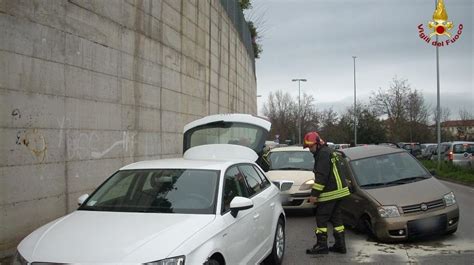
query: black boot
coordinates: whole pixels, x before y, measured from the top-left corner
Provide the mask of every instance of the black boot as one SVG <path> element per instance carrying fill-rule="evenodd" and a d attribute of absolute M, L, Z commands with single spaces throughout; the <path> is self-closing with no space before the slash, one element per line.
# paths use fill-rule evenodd
<path fill-rule="evenodd" d="M 327 233 L 318 233 L 316 234 L 317 238 L 317 244 L 314 245 L 311 249 L 307 249 L 306 252 L 306 254 L 328 254 L 327 235 Z"/>
<path fill-rule="evenodd" d="M 345 254 L 348 251 L 346 250 L 345 237 L 344 232 L 338 232 L 334 231 L 335 244 L 331 247 L 329 247 L 329 251 Z"/>

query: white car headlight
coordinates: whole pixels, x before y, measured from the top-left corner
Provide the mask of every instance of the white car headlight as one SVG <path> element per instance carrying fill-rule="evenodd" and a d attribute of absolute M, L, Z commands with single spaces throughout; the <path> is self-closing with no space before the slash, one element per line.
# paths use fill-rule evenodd
<path fill-rule="evenodd" d="M 444 201 L 446 206 L 450 206 L 455 204 L 456 202 L 455 196 L 453 192 L 451 192 L 445 195 L 444 196 Z"/>
<path fill-rule="evenodd" d="M 379 208 L 378 206 L 378 211 L 381 217 L 384 218 L 399 217 L 400 215 L 400 214 L 397 207 L 395 206 L 380 206 Z"/>
<path fill-rule="evenodd" d="M 308 180 L 301 185 L 299 189 L 300 190 L 311 190 L 313 185 L 314 185 L 314 181 L 315 180 L 312 179 Z"/>
<path fill-rule="evenodd" d="M 176 256 L 178 257 L 174 257 L 156 261 L 145 263 L 147 265 L 184 265 L 185 263 L 185 256 Z"/>

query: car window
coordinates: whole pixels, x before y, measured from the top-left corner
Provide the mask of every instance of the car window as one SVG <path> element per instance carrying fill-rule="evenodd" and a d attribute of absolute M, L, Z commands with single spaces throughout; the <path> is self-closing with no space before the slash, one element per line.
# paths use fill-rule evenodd
<path fill-rule="evenodd" d="M 233 166 L 226 171 L 224 178 L 223 200 L 222 207 L 222 212 L 224 213 L 230 210 L 230 203 L 235 196 L 249 197 L 248 189 L 243 174 L 238 170 L 237 166 Z"/>
<path fill-rule="evenodd" d="M 216 203 L 219 171 L 213 170 L 173 169 L 154 169 L 152 170 L 133 170 L 119 171 L 98 188 L 84 204 L 78 209 L 83 210 L 112 211 L 129 212 L 155 212 L 209 214 L 215 213 L 215 207 Z"/>
<path fill-rule="evenodd" d="M 134 178 L 135 178 L 136 174 L 129 174 L 117 179 L 116 184 L 114 185 L 110 185 L 107 190 L 101 198 L 103 201 L 107 201 L 114 200 L 116 199 L 125 197 Z"/>
<path fill-rule="evenodd" d="M 217 122 L 215 123 L 199 127 L 198 127 L 189 131 L 185 134 L 185 149 L 188 149 L 192 147 L 208 144 L 230 144 L 239 145 L 251 148 L 256 152 L 260 152 L 263 145 L 262 139 L 266 132 L 263 128 L 254 125 L 235 122 L 231 122 L 221 123 Z"/>
<path fill-rule="evenodd" d="M 411 156 L 407 153 L 403 152 L 402 153 L 398 153 L 382 155 L 351 161 L 351 166 L 358 183 L 361 186 L 373 184 L 380 184 L 392 182 L 403 179 L 429 176 L 429 173 Z"/>
<path fill-rule="evenodd" d="M 256 170 L 262 181 L 263 188 L 265 188 L 271 185 L 270 181 L 269 181 L 263 173 L 255 166 L 253 166 L 255 170 Z"/>
<path fill-rule="evenodd" d="M 314 162 L 314 157 L 311 152 L 305 151 L 278 151 L 272 152 L 269 155 L 270 166 L 269 170 L 313 170 Z"/>
<path fill-rule="evenodd" d="M 469 153 L 473 154 L 474 152 L 474 144 L 471 144 L 466 143 L 462 144 L 455 144 L 453 147 L 453 153 L 458 154 Z"/>
<path fill-rule="evenodd" d="M 247 182 L 250 189 L 249 190 L 249 195 L 251 196 L 260 192 L 264 187 L 262 181 L 260 177 L 253 167 L 252 165 L 240 165 L 239 168 L 240 170 L 243 174 Z"/>
<path fill-rule="evenodd" d="M 441 147 L 441 154 L 445 153 L 450 147 L 450 145 L 448 144 L 442 144 Z M 437 150 L 438 152 L 437 148 L 435 148 L 434 153 L 435 154 L 437 154 Z"/>

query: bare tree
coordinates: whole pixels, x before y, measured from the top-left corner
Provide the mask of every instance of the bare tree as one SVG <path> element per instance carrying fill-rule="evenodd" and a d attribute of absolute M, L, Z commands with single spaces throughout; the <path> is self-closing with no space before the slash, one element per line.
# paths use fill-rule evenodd
<path fill-rule="evenodd" d="M 319 112 L 318 112 L 314 102 L 315 101 L 313 96 L 308 94 L 304 93 L 302 98 L 301 105 L 301 139 L 303 139 L 305 134 L 306 133 L 310 131 L 318 131 L 320 126 L 319 127 L 320 123 L 321 116 Z"/>
<path fill-rule="evenodd" d="M 321 113 L 321 130 L 320 128 L 321 137 L 327 141 L 332 142 L 340 142 L 341 139 L 340 134 L 341 132 L 338 127 L 339 118 L 337 113 L 331 108 L 324 110 Z"/>
<path fill-rule="evenodd" d="M 441 126 L 442 128 L 444 122 L 445 124 L 449 119 L 451 115 L 451 110 L 447 107 L 441 107 L 440 110 L 440 119 Z M 447 141 L 454 140 L 455 138 L 452 134 L 445 129 L 441 128 L 441 141 Z M 437 112 L 437 108 L 433 107 L 432 111 L 433 115 L 433 121 L 435 130 L 434 131 L 434 135 L 437 135 L 436 130 L 436 123 L 438 119 Z"/>
<path fill-rule="evenodd" d="M 464 121 L 473 120 L 474 120 L 474 114 L 470 112 L 470 111 L 465 108 L 461 108 L 460 110 L 459 108 L 459 114 L 460 120 Z"/>
<path fill-rule="evenodd" d="M 275 137 L 275 135 L 280 135 L 280 139 L 285 140 L 290 138 L 294 141 L 296 137 L 295 130 L 297 128 L 297 124 L 296 115 L 298 107 L 296 103 L 292 99 L 289 93 L 284 93 L 280 90 L 275 92 L 270 93 L 268 97 L 268 101 L 264 104 L 263 109 L 263 114 L 268 117 L 272 125 L 270 137 Z"/>
<path fill-rule="evenodd" d="M 386 91 L 381 88 L 376 92 L 372 94 L 370 101 L 374 110 L 377 115 L 386 115 L 387 119 L 386 124 L 388 136 L 388 140 L 393 142 L 404 141 L 426 141 L 430 136 L 428 128 L 428 108 L 424 100 L 422 93 L 415 89 L 412 89 L 407 80 L 401 79 L 394 77 L 390 86 Z"/>
<path fill-rule="evenodd" d="M 284 93 L 280 90 L 269 94 L 268 102 L 264 104 L 263 110 L 263 114 L 269 118 L 272 123 L 272 128 L 270 133 L 270 137 L 275 137 L 275 135 L 279 135 L 281 140 L 291 140 L 294 144 L 298 139 L 298 126 L 300 120 L 301 122 L 301 139 L 303 139 L 306 132 L 318 130 L 319 127 L 320 115 L 317 110 L 314 103 L 314 97 L 305 93 L 301 98 L 300 112 L 298 106 L 298 99 L 293 99 L 289 93 Z"/>
<path fill-rule="evenodd" d="M 441 107 L 440 110 L 440 122 L 442 123 L 448 121 L 450 116 L 451 116 L 451 110 L 447 107 Z M 435 107 L 434 106 L 432 110 L 433 116 L 433 121 L 435 125 L 436 123 L 438 118 L 437 113 L 437 108 Z"/>
<path fill-rule="evenodd" d="M 408 129 L 410 142 L 416 141 L 421 142 L 426 141 L 426 138 L 429 137 L 429 133 L 427 125 L 428 119 L 428 108 L 425 103 L 422 94 L 415 90 L 409 93 L 406 104 L 408 120 Z"/>
<path fill-rule="evenodd" d="M 373 108 L 378 115 L 387 115 L 387 121 L 389 137 L 392 141 L 400 141 L 404 138 L 403 136 L 408 118 L 407 111 L 407 106 L 406 106 L 411 89 L 406 80 L 401 80 L 394 77 L 388 90 L 384 90 L 381 88 L 371 96 L 370 102 L 371 102 Z"/>

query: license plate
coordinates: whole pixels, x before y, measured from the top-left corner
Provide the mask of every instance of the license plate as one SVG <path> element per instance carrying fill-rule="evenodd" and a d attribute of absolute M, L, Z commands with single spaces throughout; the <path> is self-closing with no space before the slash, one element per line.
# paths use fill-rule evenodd
<path fill-rule="evenodd" d="M 427 234 L 435 233 L 444 231 L 446 227 L 446 216 L 436 216 L 434 217 L 417 220 L 411 221 L 409 221 L 408 226 L 409 234 L 414 235 L 412 236 Z"/>
<path fill-rule="evenodd" d="M 426 231 L 430 231 L 436 229 L 439 225 L 439 218 L 429 218 L 427 219 L 423 219 L 418 221 L 417 224 L 416 224 L 419 229 Z"/>

